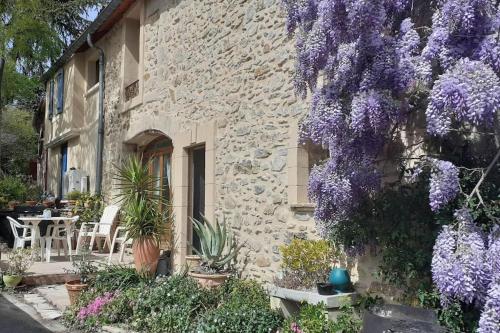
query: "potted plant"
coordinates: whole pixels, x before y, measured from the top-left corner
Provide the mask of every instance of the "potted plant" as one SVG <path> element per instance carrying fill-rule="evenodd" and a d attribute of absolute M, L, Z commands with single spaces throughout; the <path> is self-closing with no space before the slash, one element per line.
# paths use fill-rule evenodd
<path fill-rule="evenodd" d="M 42 189 L 38 186 L 36 184 L 32 184 L 28 186 L 26 194 L 26 198 L 25 202 L 28 206 L 32 207 L 34 206 L 40 201 L 42 193 Z"/>
<path fill-rule="evenodd" d="M 149 169 L 151 161 L 143 162 L 141 158 L 133 156 L 123 165 L 118 168 L 118 172 L 115 177 L 119 191 L 117 198 L 122 205 L 122 214 L 124 225 L 128 233 L 128 237 L 133 240 L 133 251 L 134 263 L 137 271 L 151 275 L 155 274 L 160 253 L 159 246 L 160 240 L 166 226 L 166 222 L 169 220 L 167 216 L 169 209 L 162 209 L 162 207 L 168 207 L 168 203 L 165 202 L 160 195 L 161 191 L 158 184 L 163 183 L 149 173 Z"/>
<path fill-rule="evenodd" d="M 84 245 L 79 256 L 77 256 L 73 262 L 74 270 L 66 270 L 67 273 L 79 275 L 78 279 L 67 281 L 65 284 L 70 300 L 70 304 L 74 305 L 80 293 L 88 286 L 88 282 L 90 278 L 93 274 L 97 272 L 97 267 L 90 259 L 91 251 L 88 244 Z"/>
<path fill-rule="evenodd" d="M 280 247 L 282 258 L 282 262 L 281 266 L 283 271 L 282 277 L 275 279 L 275 284 L 280 287 L 288 289 L 301 290 L 309 290 L 315 287 L 320 294 L 335 293 L 331 284 L 328 280 L 332 265 L 336 260 L 339 254 L 335 247 L 326 240 L 309 240 L 294 238 L 289 244 Z"/>
<path fill-rule="evenodd" d="M 68 204 L 72 206 L 74 206 L 77 200 L 81 199 L 82 193 L 79 191 L 74 190 L 76 191 L 72 191 L 68 193 L 67 194 Z"/>
<path fill-rule="evenodd" d="M 27 270 L 30 268 L 34 261 L 37 253 L 30 248 L 26 249 L 18 249 L 11 251 L 8 257 L 7 264 L 8 266 L 2 278 L 5 285 L 9 288 L 13 288 L 17 286 L 21 281 Z"/>
<path fill-rule="evenodd" d="M 228 268 L 231 262 L 237 255 L 241 247 L 237 243 L 229 232 L 227 231 L 225 223 L 220 224 L 216 221 L 214 226 L 204 218 L 204 223 L 195 219 L 191 219 L 193 228 L 200 240 L 200 249 L 193 248 L 194 252 L 200 257 L 200 265 L 192 269 L 188 274 L 193 278 L 199 282 L 201 286 L 209 288 L 218 286 L 224 282 L 230 275 L 230 271 Z"/>

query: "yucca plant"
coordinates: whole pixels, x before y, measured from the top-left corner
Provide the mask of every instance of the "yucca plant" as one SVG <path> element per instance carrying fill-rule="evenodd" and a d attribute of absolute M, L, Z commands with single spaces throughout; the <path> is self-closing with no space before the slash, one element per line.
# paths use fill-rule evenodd
<path fill-rule="evenodd" d="M 158 242 L 165 228 L 165 224 L 168 220 L 168 216 L 165 216 L 168 211 L 162 212 L 160 207 L 166 204 L 160 194 L 160 189 L 158 179 L 149 173 L 149 160 L 145 164 L 142 159 L 136 156 L 132 156 L 121 166 L 117 167 L 117 172 L 114 177 L 118 191 L 116 198 L 121 203 L 125 226 L 128 232 L 129 238 L 136 239 L 143 237 L 154 237 Z"/>
<path fill-rule="evenodd" d="M 191 218 L 193 228 L 200 240 L 200 248 L 199 250 L 193 247 L 194 252 L 201 257 L 201 266 L 206 272 L 215 273 L 224 271 L 228 265 L 237 255 L 241 247 L 227 229 L 225 223 L 220 224 L 217 220 L 213 226 L 207 219 L 203 217 L 205 223 L 199 221 L 195 219 Z"/>

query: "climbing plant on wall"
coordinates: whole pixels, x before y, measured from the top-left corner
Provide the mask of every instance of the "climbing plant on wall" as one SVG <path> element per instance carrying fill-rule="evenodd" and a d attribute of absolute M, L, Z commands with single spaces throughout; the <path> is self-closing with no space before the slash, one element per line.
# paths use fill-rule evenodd
<path fill-rule="evenodd" d="M 497 332 L 500 325 L 500 264 L 493 261 L 493 252 L 498 246 L 498 187 L 491 190 L 490 184 L 495 184 L 500 148 L 500 2 L 494 0 L 282 0 L 287 14 L 287 33 L 295 36 L 296 46 L 295 90 L 301 98 L 311 93 L 310 112 L 301 127 L 301 138 L 322 146 L 330 152 L 326 162 L 313 168 L 309 182 L 309 194 L 316 204 L 315 216 L 319 232 L 327 238 L 349 225 L 367 202 L 377 198 L 387 178 L 383 166 L 387 163 L 399 172 L 398 182 L 405 186 L 421 176 L 428 179 L 428 205 L 439 223 L 447 224 L 439 230 L 432 259 L 432 278 L 441 295 L 441 302 L 444 307 L 456 301 L 481 309 L 479 332 Z M 476 181 L 468 193 L 466 185 L 472 178 Z"/>

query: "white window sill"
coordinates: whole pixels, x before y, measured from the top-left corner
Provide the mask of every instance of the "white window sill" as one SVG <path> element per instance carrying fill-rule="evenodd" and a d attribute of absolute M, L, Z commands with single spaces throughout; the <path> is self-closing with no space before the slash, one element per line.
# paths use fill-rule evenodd
<path fill-rule="evenodd" d="M 95 85 L 88 89 L 86 93 L 85 92 L 85 97 L 87 98 L 91 95 L 92 95 L 96 92 L 98 91 L 99 87 L 99 83 L 96 83 Z"/>
<path fill-rule="evenodd" d="M 140 91 L 139 94 L 130 100 L 127 101 L 123 103 L 123 105 L 122 112 L 126 112 L 141 105 L 142 103 L 142 96 Z"/>

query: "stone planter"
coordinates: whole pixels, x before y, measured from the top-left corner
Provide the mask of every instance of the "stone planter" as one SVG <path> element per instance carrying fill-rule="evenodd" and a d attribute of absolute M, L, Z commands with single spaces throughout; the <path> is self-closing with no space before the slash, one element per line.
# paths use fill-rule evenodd
<path fill-rule="evenodd" d="M 195 270 L 200 267 L 201 262 L 201 258 L 197 255 L 187 255 L 186 258 L 186 264 L 188 268 L 188 271 L 192 271 Z"/>
<path fill-rule="evenodd" d="M 65 283 L 65 286 L 68 292 L 69 297 L 70 301 L 70 304 L 73 305 L 75 304 L 80 294 L 87 286 L 87 284 L 83 283 L 79 280 L 73 280 Z"/>
<path fill-rule="evenodd" d="M 14 275 L 3 275 L 3 281 L 7 288 L 14 288 L 21 282 L 22 278 L 22 276 Z"/>
<path fill-rule="evenodd" d="M 340 306 L 347 302 L 353 302 L 356 298 L 358 293 L 340 293 L 333 295 L 321 295 L 315 290 L 296 290 L 278 287 L 270 284 L 267 289 L 271 297 L 271 304 L 273 308 L 281 309 L 285 317 L 293 316 L 298 314 L 303 303 L 314 304 L 324 303 L 327 309 L 329 319 L 335 320 L 340 311 Z"/>
<path fill-rule="evenodd" d="M 215 288 L 219 286 L 225 282 L 229 277 L 231 275 L 227 274 L 208 274 L 193 272 L 189 272 L 188 275 L 197 281 L 200 285 L 201 286 L 205 288 Z"/>

